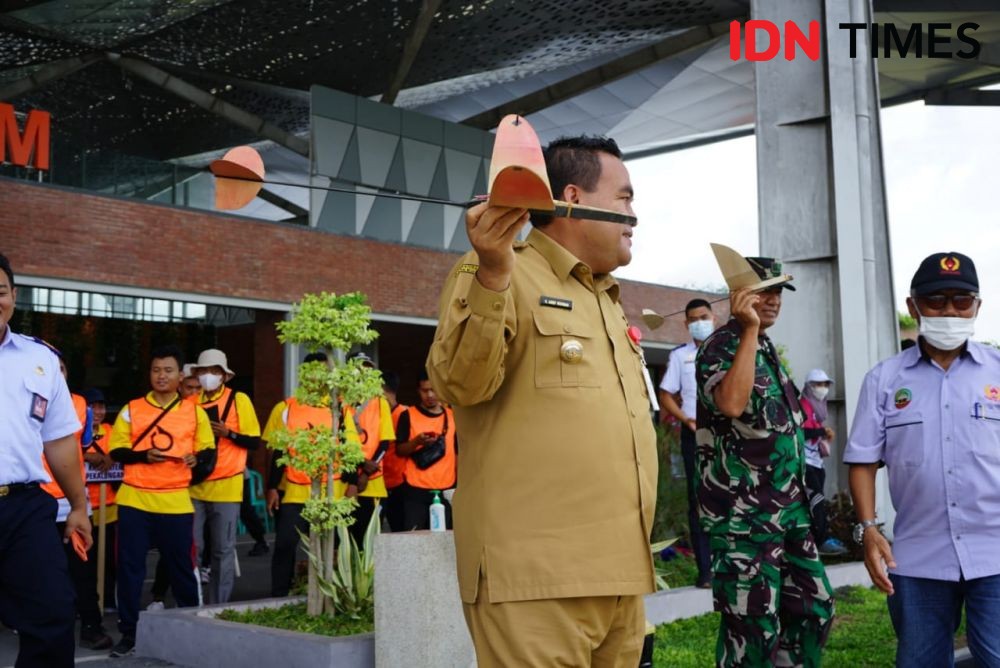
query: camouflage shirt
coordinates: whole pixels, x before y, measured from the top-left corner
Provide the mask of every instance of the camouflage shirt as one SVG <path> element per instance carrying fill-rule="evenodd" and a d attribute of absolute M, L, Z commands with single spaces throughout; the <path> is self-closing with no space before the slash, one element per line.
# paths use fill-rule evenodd
<path fill-rule="evenodd" d="M 696 358 L 696 378 L 698 390 L 697 428 L 697 455 L 700 477 L 698 496 L 701 523 L 706 530 L 718 534 L 780 533 L 792 527 L 808 526 L 809 520 L 804 481 L 805 461 L 802 410 L 798 400 L 798 391 L 782 364 L 770 339 L 765 335 L 759 336 L 754 384 L 750 399 L 741 416 L 734 419 L 726 417 L 716 408 L 713 392 L 733 364 L 742 329 L 737 320 L 732 320 L 714 332 L 701 346 Z"/>

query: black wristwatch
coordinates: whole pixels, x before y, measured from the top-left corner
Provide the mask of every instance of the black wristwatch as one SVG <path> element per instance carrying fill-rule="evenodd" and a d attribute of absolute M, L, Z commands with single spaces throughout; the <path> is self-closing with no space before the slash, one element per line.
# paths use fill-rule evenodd
<path fill-rule="evenodd" d="M 864 520 L 854 526 L 853 533 L 853 538 L 856 543 L 860 545 L 863 544 L 863 539 L 865 531 L 869 528 L 874 526 L 877 527 L 881 525 L 877 518 Z"/>

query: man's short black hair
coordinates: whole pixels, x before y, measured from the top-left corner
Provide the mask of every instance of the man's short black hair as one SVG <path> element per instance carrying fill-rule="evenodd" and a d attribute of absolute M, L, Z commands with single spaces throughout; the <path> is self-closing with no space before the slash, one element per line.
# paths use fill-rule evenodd
<path fill-rule="evenodd" d="M 417 378 L 417 384 L 426 381 L 430 381 L 429 376 L 426 370 L 422 368 L 418 373 Z"/>
<path fill-rule="evenodd" d="M 183 353 L 177 345 L 171 344 L 154 347 L 150 355 L 150 360 L 171 358 L 174 358 L 178 366 L 178 370 L 182 368 L 185 362 Z"/>
<path fill-rule="evenodd" d="M 383 388 L 394 393 L 398 392 L 400 381 L 399 375 L 393 371 L 382 371 L 382 380 Z"/>
<path fill-rule="evenodd" d="M 328 358 L 327 354 L 323 352 L 314 352 L 306 355 L 304 359 L 303 358 L 303 363 L 320 362 L 327 362 Z"/>
<path fill-rule="evenodd" d="M 10 263 L 8 259 L 4 254 L 0 254 L 0 269 L 2 269 L 7 276 L 12 290 L 15 286 L 14 275 Z"/>
<path fill-rule="evenodd" d="M 685 316 L 687 317 L 690 313 L 694 309 L 702 307 L 706 308 L 711 312 L 711 304 L 707 300 L 700 298 L 694 298 L 688 302 L 685 308 Z"/>
<path fill-rule="evenodd" d="M 545 163 L 554 199 L 561 199 L 563 191 L 567 185 L 575 185 L 587 192 L 595 191 L 601 175 L 600 153 L 606 153 L 621 160 L 622 154 L 615 140 L 607 137 L 586 135 L 574 137 L 562 137 L 551 142 L 544 150 Z M 532 224 L 537 227 L 541 227 L 551 222 L 552 216 L 544 214 L 531 214 Z"/>

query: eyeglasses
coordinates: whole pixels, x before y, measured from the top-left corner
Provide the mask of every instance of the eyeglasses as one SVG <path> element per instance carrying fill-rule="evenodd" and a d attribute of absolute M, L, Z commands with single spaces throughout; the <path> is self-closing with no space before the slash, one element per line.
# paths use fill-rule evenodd
<path fill-rule="evenodd" d="M 917 297 L 917 301 L 922 305 L 936 311 L 945 309 L 949 301 L 957 311 L 964 311 L 973 307 L 978 299 L 978 295 L 974 293 L 948 295 L 946 294 L 938 294 L 922 295 Z"/>

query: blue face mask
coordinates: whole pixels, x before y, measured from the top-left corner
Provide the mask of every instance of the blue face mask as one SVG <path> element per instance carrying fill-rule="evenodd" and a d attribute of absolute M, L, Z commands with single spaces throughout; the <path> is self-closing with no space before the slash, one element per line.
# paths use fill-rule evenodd
<path fill-rule="evenodd" d="M 688 330 L 694 340 L 699 341 L 705 341 L 714 330 L 714 322 L 711 320 L 697 320 L 688 324 Z"/>

